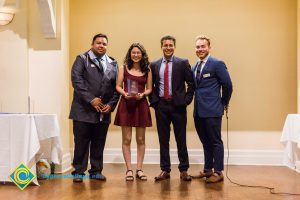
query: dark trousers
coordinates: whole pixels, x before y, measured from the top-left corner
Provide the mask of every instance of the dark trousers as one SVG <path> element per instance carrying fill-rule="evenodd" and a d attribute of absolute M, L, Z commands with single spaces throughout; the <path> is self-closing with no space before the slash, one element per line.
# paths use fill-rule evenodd
<path fill-rule="evenodd" d="M 199 137 L 202 143 L 204 151 L 204 160 L 205 158 L 204 169 L 206 171 L 210 171 L 213 169 L 216 171 L 220 172 L 224 170 L 224 149 L 223 142 L 221 138 L 221 127 L 222 117 L 202 118 L 195 116 L 194 119 L 195 126 Z"/>
<path fill-rule="evenodd" d="M 170 125 L 172 121 L 176 141 L 177 145 L 178 155 L 179 161 L 180 163 L 178 167 L 180 171 L 187 171 L 189 167 L 189 161 L 187 148 L 186 143 L 186 126 L 187 120 L 186 111 L 186 107 L 177 107 L 170 101 L 160 100 L 158 104 L 155 108 L 156 121 L 159 139 L 160 147 L 160 166 L 162 171 L 171 172 L 171 166 L 169 150 L 170 132 Z"/>
<path fill-rule="evenodd" d="M 101 173 L 103 168 L 103 152 L 105 144 L 109 124 L 104 124 L 96 123 L 98 124 L 76 121 L 74 119 L 73 124 L 74 141 L 75 145 L 74 152 L 73 166 L 76 170 L 71 173 L 74 174 L 83 174 L 87 170 L 89 153 L 90 155 L 90 160 L 91 168 L 89 171 L 90 174 Z"/>

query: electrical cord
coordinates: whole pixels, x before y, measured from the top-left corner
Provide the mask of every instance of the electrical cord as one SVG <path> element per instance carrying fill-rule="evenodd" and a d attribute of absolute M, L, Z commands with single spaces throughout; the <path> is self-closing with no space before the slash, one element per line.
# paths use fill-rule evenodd
<path fill-rule="evenodd" d="M 231 183 L 241 187 L 257 188 L 261 189 L 265 189 L 269 190 L 271 194 L 280 195 L 289 195 L 300 196 L 300 194 L 299 193 L 295 193 L 279 192 L 275 192 L 275 188 L 273 187 L 264 186 L 256 185 L 252 185 L 242 184 L 235 182 L 230 179 L 228 175 L 229 161 L 229 154 L 230 156 L 229 149 L 229 138 L 228 134 L 229 130 L 228 115 L 228 111 L 226 108 L 226 119 L 227 127 L 226 125 L 227 141 L 227 156 L 226 173 L 226 177 Z"/>

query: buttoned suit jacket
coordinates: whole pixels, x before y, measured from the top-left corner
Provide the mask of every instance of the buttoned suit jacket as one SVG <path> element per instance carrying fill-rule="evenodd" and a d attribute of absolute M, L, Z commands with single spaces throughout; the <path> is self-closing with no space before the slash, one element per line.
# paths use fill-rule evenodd
<path fill-rule="evenodd" d="M 102 123 L 111 123 L 111 113 L 115 108 L 119 98 L 119 94 L 116 90 L 116 82 L 118 67 L 117 63 L 111 56 L 107 63 L 107 67 L 105 71 L 101 70 L 101 68 L 98 63 L 94 62 L 89 55 L 89 51 L 84 53 L 85 54 L 78 55 L 72 67 L 71 75 L 72 85 L 74 89 L 74 95 L 73 99 L 69 118 L 75 120 L 84 122 L 95 123 L 99 123 L 100 119 L 100 113 L 92 106 L 90 102 L 96 97 L 101 97 L 103 104 L 107 104 L 111 106 L 111 110 L 108 114 L 104 114 L 103 118 Z"/>
<path fill-rule="evenodd" d="M 193 99 L 194 91 L 194 83 L 193 76 L 190 65 L 187 59 L 183 59 L 175 56 L 173 56 L 172 65 L 172 81 L 171 79 L 172 87 L 172 100 L 176 106 L 183 106 L 185 107 L 191 103 Z M 160 69 L 163 59 L 162 58 L 150 63 L 153 80 L 153 87 L 152 92 L 149 97 L 150 106 L 155 107 L 160 100 L 159 93 L 159 79 L 160 81 L 159 73 Z"/>
<path fill-rule="evenodd" d="M 232 91 L 232 82 L 226 66 L 224 62 L 213 57 L 209 56 L 207 61 L 204 66 L 200 77 L 200 81 L 197 81 L 196 74 L 197 67 L 200 63 L 198 61 L 192 68 L 195 86 L 194 111 L 194 115 L 202 118 L 215 117 L 221 117 L 224 113 L 224 106 L 228 105 L 231 97 Z"/>

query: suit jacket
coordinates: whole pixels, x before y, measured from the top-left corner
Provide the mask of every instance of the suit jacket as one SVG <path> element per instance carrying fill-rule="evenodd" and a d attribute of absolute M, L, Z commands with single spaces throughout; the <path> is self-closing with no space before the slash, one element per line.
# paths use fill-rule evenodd
<path fill-rule="evenodd" d="M 221 117 L 224 113 L 224 106 L 229 104 L 232 92 L 232 83 L 228 72 L 225 63 L 211 56 L 210 55 L 202 71 L 200 81 L 201 82 L 197 83 L 196 75 L 196 70 L 199 63 L 198 61 L 192 68 L 195 84 L 196 88 L 195 88 L 194 111 L 194 116 L 198 115 L 197 116 L 205 118 L 208 117 Z"/>
<path fill-rule="evenodd" d="M 172 65 L 172 100 L 176 106 L 183 106 L 185 107 L 191 103 L 193 98 L 194 92 L 194 85 L 193 76 L 190 65 L 187 59 L 183 59 L 178 57 L 173 56 Z M 153 81 L 153 88 L 152 92 L 149 97 L 150 106 L 155 107 L 160 100 L 159 93 L 159 72 L 161 65 L 163 59 L 161 58 L 158 60 L 150 63 L 152 73 Z"/>
<path fill-rule="evenodd" d="M 99 123 L 100 119 L 100 115 L 90 103 L 95 97 L 101 97 L 104 104 L 110 105 L 112 109 L 111 112 L 114 110 L 119 99 L 119 95 L 115 88 L 116 88 L 116 80 L 118 68 L 117 63 L 113 58 L 108 59 L 106 71 L 100 70 L 100 66 L 93 61 L 90 56 L 89 51 L 83 54 L 78 55 L 72 67 L 71 75 L 72 85 L 74 89 L 74 95 L 73 99 L 69 118 L 75 120 L 84 122 L 95 123 Z M 105 123 L 111 123 L 111 113 L 107 113 L 109 114 L 104 114 L 102 122 Z"/>

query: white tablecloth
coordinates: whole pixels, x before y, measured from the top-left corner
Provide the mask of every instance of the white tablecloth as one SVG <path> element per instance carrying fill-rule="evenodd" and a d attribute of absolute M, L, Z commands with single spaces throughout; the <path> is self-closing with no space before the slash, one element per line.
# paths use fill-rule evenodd
<path fill-rule="evenodd" d="M 60 138 L 60 133 L 57 116 L 53 114 L 0 114 L 0 181 L 10 181 L 9 174 L 22 162 L 26 164 L 36 174 L 36 161 L 43 155 L 48 155 L 53 163 L 59 164 L 60 162 L 62 152 Z M 38 185 L 37 179 L 36 178 L 33 182 Z"/>
<path fill-rule="evenodd" d="M 280 141 L 284 146 L 285 148 L 283 163 L 287 166 L 292 169 L 296 169 L 296 166 L 300 164 L 300 114 L 289 114 L 286 119 L 283 129 L 282 134 Z"/>

